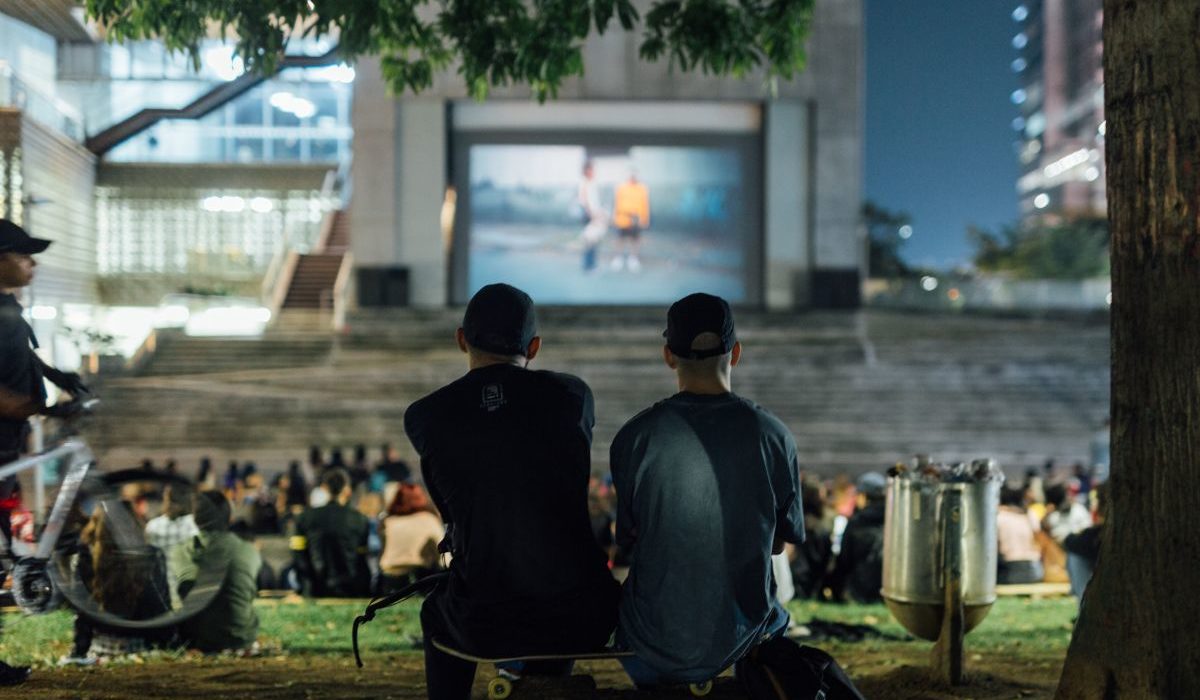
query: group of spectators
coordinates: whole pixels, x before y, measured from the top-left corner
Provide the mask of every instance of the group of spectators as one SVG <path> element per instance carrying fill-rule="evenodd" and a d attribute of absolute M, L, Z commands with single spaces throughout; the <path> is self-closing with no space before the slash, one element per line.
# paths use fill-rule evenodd
<path fill-rule="evenodd" d="M 325 461 L 320 448 L 311 448 L 308 468 L 293 461 L 286 470 L 267 480 L 254 463 L 231 463 L 218 481 L 211 460 L 202 458 L 193 489 L 182 480 L 156 492 L 135 481 L 122 490 L 121 508 L 98 508 L 78 532 L 76 568 L 98 610 L 128 620 L 150 620 L 182 607 L 202 571 L 224 571 L 219 591 L 203 611 L 177 625 L 134 631 L 93 621 L 87 614 L 77 617 L 72 654 L 64 662 L 80 663 L 157 648 L 187 647 L 204 652 L 234 651 L 253 653 L 259 624 L 252 604 L 259 590 L 289 588 L 308 596 L 362 597 L 398 588 L 439 568 L 438 545 L 445 535 L 442 523 L 423 488 L 412 480 L 410 470 L 390 445 L 383 445 L 381 462 L 367 467 L 365 448 L 355 448 L 355 461 L 347 465 L 336 448 Z M 260 536 L 286 536 L 292 553 L 289 562 L 276 571 L 255 546 Z M 158 467 L 146 459 L 141 466 L 149 474 L 181 475 L 174 459 Z"/>
<path fill-rule="evenodd" d="M 1081 599 L 1099 554 L 1100 536 L 1108 505 L 1106 469 L 1087 469 L 1081 464 L 1074 465 L 1068 473 L 1062 473 L 1049 461 L 1040 472 L 1037 468 L 1029 468 L 1021 485 L 1003 487 L 997 520 L 999 565 L 998 583 L 1069 582 L 1072 594 Z"/>

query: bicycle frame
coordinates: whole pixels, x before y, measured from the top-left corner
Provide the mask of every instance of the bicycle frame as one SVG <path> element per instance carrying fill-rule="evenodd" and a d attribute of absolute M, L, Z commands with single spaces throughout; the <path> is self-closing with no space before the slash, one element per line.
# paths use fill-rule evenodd
<path fill-rule="evenodd" d="M 67 468 L 52 511 L 47 518 L 38 541 L 34 557 L 47 560 L 53 551 L 75 498 L 84 479 L 95 462 L 94 456 L 87 444 L 79 439 L 72 439 L 49 451 L 19 460 L 0 467 L 0 479 L 33 469 L 35 476 L 35 517 L 40 517 L 45 511 L 44 465 L 50 461 L 67 457 Z M 7 554 L 12 555 L 10 543 L 0 543 L 9 550 Z"/>

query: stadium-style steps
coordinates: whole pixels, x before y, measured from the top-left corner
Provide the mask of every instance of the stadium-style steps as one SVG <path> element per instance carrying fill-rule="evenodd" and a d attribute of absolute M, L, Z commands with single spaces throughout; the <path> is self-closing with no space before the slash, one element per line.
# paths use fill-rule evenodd
<path fill-rule="evenodd" d="M 862 471 L 922 450 L 947 459 L 992 455 L 1017 468 L 1052 456 L 1070 460 L 1084 457 L 1095 425 L 1108 409 L 1108 332 L 1100 323 L 909 315 L 892 313 L 778 315 L 744 312 L 739 315 L 739 333 L 745 347 L 742 365 L 734 372 L 735 390 L 774 411 L 796 434 L 803 463 L 824 470 Z M 465 372 L 465 360 L 452 341 L 461 311 L 411 311 L 352 315 L 346 333 L 335 338 L 316 333 L 249 341 L 217 341 L 211 355 L 182 356 L 186 344 L 165 346 L 157 361 L 176 370 L 168 377 L 154 364 L 152 376 L 111 381 L 103 388 L 106 408 L 94 432 L 106 447 L 166 456 L 170 451 L 211 448 L 278 453 L 281 467 L 283 456 L 299 457 L 308 444 L 345 445 L 391 440 L 408 449 L 402 430 L 403 409 L 413 400 Z M 637 411 L 674 391 L 673 378 L 661 361 L 663 311 L 545 309 L 540 313 L 545 346 L 535 365 L 578 374 L 590 384 L 596 397 L 597 421 L 593 459 L 599 469 L 607 465 L 607 447 L 620 425 Z M 268 343 L 285 368 L 236 367 L 248 343 Z M 324 341 L 327 353 L 313 351 L 309 361 L 275 344 L 318 347 Z"/>

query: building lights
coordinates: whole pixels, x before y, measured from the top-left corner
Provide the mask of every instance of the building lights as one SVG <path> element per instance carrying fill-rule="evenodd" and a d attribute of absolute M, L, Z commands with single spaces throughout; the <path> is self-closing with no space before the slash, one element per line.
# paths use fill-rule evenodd
<path fill-rule="evenodd" d="M 1040 193 L 1035 197 L 1033 201 L 1035 208 L 1039 209 L 1045 209 L 1050 203 L 1050 198 L 1048 194 L 1044 193 Z"/>
<path fill-rule="evenodd" d="M 356 73 L 354 68 L 344 63 L 335 65 L 309 69 L 307 72 L 307 77 L 315 81 L 348 84 L 353 83 L 356 77 Z"/>
<path fill-rule="evenodd" d="M 1013 104 L 1019 105 L 1024 103 L 1027 98 L 1027 92 L 1023 89 L 1018 89 L 1011 92 L 1010 98 Z"/>
<path fill-rule="evenodd" d="M 221 80 L 230 81 L 237 79 L 244 73 L 244 65 L 242 59 L 234 54 L 232 49 L 224 45 L 218 45 L 206 50 L 203 55 L 203 64 Z"/>
<path fill-rule="evenodd" d="M 1079 149 L 1052 162 L 1043 168 L 1043 173 L 1046 178 L 1054 178 L 1078 166 L 1088 162 L 1092 158 L 1088 149 Z"/>
<path fill-rule="evenodd" d="M 1100 174 L 1099 169 L 1094 166 L 1091 166 L 1085 171 L 1084 175 L 1085 179 L 1089 182 L 1094 182 L 1099 178 Z"/>
<path fill-rule="evenodd" d="M 898 234 L 900 238 L 906 240 L 912 237 L 913 233 L 913 228 L 910 224 L 906 224 L 899 227 Z"/>
<path fill-rule="evenodd" d="M 270 199 L 263 197 L 253 197 L 250 202 L 250 208 L 257 213 L 270 213 L 274 208 L 274 204 Z"/>
<path fill-rule="evenodd" d="M 1012 46 L 1016 49 L 1020 50 L 1025 48 L 1028 42 L 1028 38 L 1024 32 L 1015 35 L 1012 40 Z"/>
<path fill-rule="evenodd" d="M 921 288 L 929 293 L 937 289 L 938 285 L 938 281 L 935 277 L 929 276 L 923 276 L 920 281 Z"/>
<path fill-rule="evenodd" d="M 1029 13 L 1028 8 L 1024 5 L 1019 5 L 1012 11 L 1012 17 L 1014 21 L 1021 22 L 1028 18 Z"/>
<path fill-rule="evenodd" d="M 1013 60 L 1011 64 L 1011 68 L 1014 73 L 1021 73 L 1027 68 L 1028 64 L 1025 58 L 1018 57 L 1018 58 Z"/>
<path fill-rule="evenodd" d="M 1012 120 L 1011 124 L 1013 131 L 1023 131 L 1025 127 L 1026 123 L 1025 118 L 1018 116 Z"/>
<path fill-rule="evenodd" d="M 239 213 L 245 210 L 246 206 L 246 202 L 242 197 L 236 196 L 209 196 L 201 201 L 201 208 L 208 212 L 219 213 Z"/>
<path fill-rule="evenodd" d="M 271 95 L 269 101 L 272 106 L 282 111 L 293 115 L 300 119 L 306 119 L 316 115 L 316 108 L 313 102 L 289 92 L 278 92 Z"/>

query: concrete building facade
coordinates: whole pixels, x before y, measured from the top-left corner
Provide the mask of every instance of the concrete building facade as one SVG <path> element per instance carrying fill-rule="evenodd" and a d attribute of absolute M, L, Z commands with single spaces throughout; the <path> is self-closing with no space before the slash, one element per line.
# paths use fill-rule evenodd
<path fill-rule="evenodd" d="M 638 34 L 615 31 L 589 38 L 584 53 L 586 75 L 565 85 L 556 100 L 538 106 L 522 88 L 494 90 L 485 103 L 470 101 L 457 75 L 441 75 L 426 94 L 390 96 L 377 61 L 360 62 L 352 116 L 355 132 L 350 212 L 352 249 L 357 269 L 359 301 L 390 298 L 429 308 L 464 302 L 461 227 L 448 220 L 448 193 L 464 176 L 455 170 L 455 154 L 476 132 L 538 134 L 552 139 L 566 133 L 603 134 L 617 130 L 673 136 L 737 134 L 753 145 L 761 198 L 754 206 L 758 272 L 747 300 L 751 305 L 780 310 L 808 307 L 857 307 L 865 247 L 860 221 L 863 156 L 863 21 L 861 0 L 818 0 L 805 71 L 789 82 L 780 82 L 773 97 L 760 75 L 739 80 L 673 72 L 664 64 L 646 64 L 637 57 Z M 390 295 L 377 288 L 391 278 L 404 292 Z"/>

